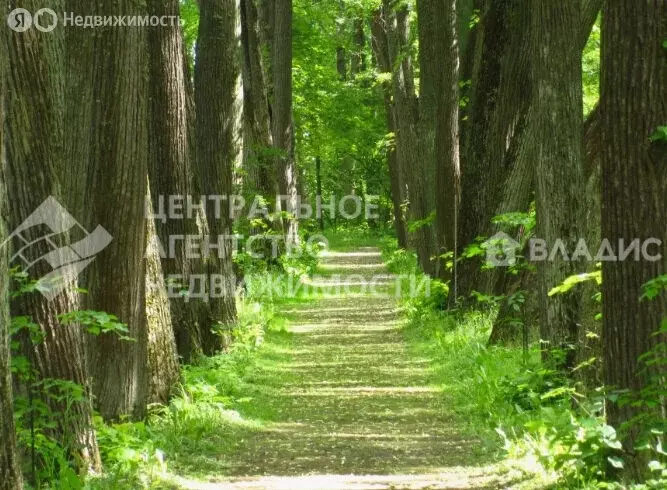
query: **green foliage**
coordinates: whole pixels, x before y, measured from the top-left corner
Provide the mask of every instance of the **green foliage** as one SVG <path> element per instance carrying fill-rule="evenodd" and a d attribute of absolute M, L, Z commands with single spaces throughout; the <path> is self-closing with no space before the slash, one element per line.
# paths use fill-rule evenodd
<path fill-rule="evenodd" d="M 599 101 L 600 93 L 600 71 L 601 29 L 601 21 L 599 17 L 593 28 L 584 50 L 582 67 L 584 102 L 584 111 L 585 115 L 589 115 Z"/>
<path fill-rule="evenodd" d="M 166 472 L 165 455 L 162 451 L 156 447 L 154 432 L 145 422 L 130 423 L 130 422 L 119 423 L 112 426 L 106 424 L 99 416 L 96 420 L 96 430 L 102 458 L 107 470 L 104 476 L 91 479 L 86 487 L 97 489 L 113 489 L 117 488 L 128 489 L 132 488 L 141 489 L 158 488 L 159 483 Z"/>
<path fill-rule="evenodd" d="M 495 444 L 489 433 L 493 430 L 500 436 L 509 462 L 523 471 L 559 488 L 615 488 L 658 489 L 666 486 L 667 467 L 661 441 L 667 429 L 661 409 L 667 390 L 664 386 L 664 368 L 667 364 L 667 343 L 660 342 L 641 358 L 643 373 L 651 382 L 639 393 L 607 392 L 603 389 L 585 389 L 573 374 L 551 369 L 540 360 L 539 346 L 532 346 L 525 356 L 517 347 L 486 347 L 486 342 L 500 301 L 512 302 L 510 308 L 520 311 L 526 295 L 520 290 L 507 298 L 474 293 L 481 308 L 474 312 L 440 312 L 437 303 L 411 299 L 403 304 L 408 320 L 407 333 L 418 349 L 429 352 L 435 359 L 438 380 L 463 424 L 469 425 L 471 433 L 479 436 L 481 426 L 489 451 Z M 641 433 L 639 450 L 649 453 L 651 479 L 640 485 L 620 486 L 607 472 L 608 468 L 623 468 L 625 455 L 620 440 L 628 429 Z M 640 415 L 617 431 L 605 423 L 604 408 L 606 400 L 639 408 Z M 521 227 L 528 237 L 534 228 L 534 214 L 511 213 L 494 219 L 495 223 L 511 230 Z M 603 280 L 599 263 L 596 271 L 570 277 L 551 291 L 549 295 L 564 294 L 583 282 L 594 281 L 599 288 Z M 416 270 L 416 260 L 409 253 L 391 250 L 384 255 L 397 271 Z M 643 289 L 642 300 L 653 300 L 667 290 L 667 276 L 663 275 L 648 282 Z M 482 237 L 463 254 L 468 259 L 486 254 Z M 667 334 L 667 318 L 656 335 L 663 339 Z M 578 370 L 599 362 L 593 357 L 573 370 Z M 565 352 L 553 351 L 552 356 L 563 356 Z"/>
<path fill-rule="evenodd" d="M 24 470 L 31 482 L 38 488 L 51 488 L 73 490 L 84 488 L 83 480 L 76 470 L 83 463 L 76 459 L 80 443 L 68 432 L 61 433 L 61 428 L 77 423 L 73 418 L 77 416 L 76 405 L 90 403 L 85 389 L 82 385 L 66 380 L 41 377 L 27 356 L 23 355 L 24 351 L 31 351 L 45 340 L 45 331 L 28 316 L 16 316 L 11 318 L 10 330 L 11 364 L 12 373 L 20 382 L 20 386 L 14 398 L 14 416 L 19 449 L 29 455 L 25 462 L 28 466 Z M 68 312 L 57 317 L 62 326 L 74 325 L 83 327 L 89 335 L 113 334 L 124 340 L 133 340 L 126 336 L 128 329 L 116 316 L 103 312 L 87 310 Z M 29 278 L 28 274 L 18 269 L 12 269 L 11 276 L 13 288 L 10 295 L 15 298 L 39 293 L 38 284 Z"/>
<path fill-rule="evenodd" d="M 23 338 L 32 347 L 44 342 L 44 333 L 39 325 L 33 322 L 29 316 L 12 317 L 10 326 L 12 355 L 11 360 L 11 371 L 21 383 L 21 388 L 14 397 L 14 416 L 18 446 L 29 455 L 25 472 L 38 488 L 47 482 L 58 488 L 76 489 L 82 487 L 79 478 L 74 469 L 77 462 L 72 460 L 79 442 L 70 438 L 69 433 L 62 434 L 60 439 L 54 438 L 54 431 L 60 426 L 66 426 L 75 414 L 73 410 L 74 405 L 87 402 L 86 393 L 82 386 L 67 380 L 40 378 L 29 359 L 21 352 L 21 342 L 16 339 Z M 27 288 L 20 294 L 26 294 L 31 289 Z"/>
<path fill-rule="evenodd" d="M 279 262 L 285 273 L 289 275 L 299 277 L 312 275 L 316 270 L 318 262 L 318 253 L 322 250 L 323 246 L 318 244 L 310 245 L 304 243 L 297 246 L 293 246 L 291 252 L 280 257 Z"/>
<path fill-rule="evenodd" d="M 180 18 L 183 28 L 183 33 L 187 56 L 191 71 L 193 74 L 194 62 L 194 51 L 199 29 L 199 3 L 195 0 L 180 0 Z"/>
<path fill-rule="evenodd" d="M 385 256 L 384 261 L 388 271 L 397 274 L 411 274 L 416 272 L 419 267 L 417 258 L 414 252 L 403 249 L 399 249 L 391 252 L 385 252 Z"/>
<path fill-rule="evenodd" d="M 431 226 L 435 222 L 436 214 L 433 210 L 427 217 L 421 220 L 411 221 L 409 222 L 407 227 L 409 233 L 414 233 L 421 229 L 421 228 Z"/>
<path fill-rule="evenodd" d="M 499 225 L 504 229 L 509 229 L 522 228 L 522 235 L 527 236 L 531 236 L 536 224 L 536 215 L 534 210 L 528 213 L 520 212 L 510 212 L 496 216 L 492 219 L 492 223 Z"/>
<path fill-rule="evenodd" d="M 589 273 L 583 273 L 571 276 L 565 279 L 560 285 L 556 286 L 549 291 L 547 295 L 552 296 L 567 293 L 577 285 L 589 281 L 594 281 L 599 287 L 602 282 L 602 270 L 597 270 Z"/>
<path fill-rule="evenodd" d="M 657 142 L 661 141 L 663 142 L 667 142 L 667 126 L 659 126 L 651 136 L 650 139 L 651 142 Z"/>
<path fill-rule="evenodd" d="M 82 311 L 74 311 L 59 315 L 58 319 L 64 325 L 80 325 L 86 327 L 87 333 L 94 335 L 107 334 L 111 333 L 116 335 L 122 340 L 135 341 L 126 335 L 129 331 L 127 325 L 120 322 L 116 316 L 103 312 L 84 310 Z"/>
<path fill-rule="evenodd" d="M 643 293 L 640 299 L 643 300 L 652 300 L 658 297 L 662 293 L 667 291 L 667 274 L 661 275 L 649 281 L 643 285 Z"/>
<path fill-rule="evenodd" d="M 304 0 L 295 0 L 294 5 L 294 60 L 293 64 L 294 96 L 294 114 L 296 126 L 296 152 L 304 179 L 304 193 L 314 196 L 316 185 L 315 158 L 321 157 L 323 196 L 325 204 L 331 196 L 344 196 L 355 190 L 357 194 L 389 196 L 389 182 L 386 167 L 386 152 L 378 150 L 391 144 L 387 136 L 386 119 L 382 85 L 388 81 L 386 76 L 376 73 L 372 66 L 373 56 L 368 42 L 361 50 L 353 43 L 354 20 L 362 16 L 368 20 L 378 1 L 311 2 Z M 349 67 L 351 54 L 358 53 L 365 57 L 367 70 L 342 81 L 336 69 L 336 52 L 339 47 L 345 47 Z M 385 205 L 382 212 L 387 216 L 390 208 Z M 331 220 L 332 225 L 337 226 L 337 220 Z M 325 220 L 331 221 L 325 212 Z"/>
<path fill-rule="evenodd" d="M 105 424 L 100 417 L 96 419 L 97 434 L 105 470 L 105 474 L 88 480 L 87 489 L 154 489 L 177 488 L 172 482 L 172 475 L 185 465 L 192 469 L 206 464 L 207 455 L 233 450 L 237 427 L 254 428 L 258 423 L 250 417 L 260 411 L 262 416 L 271 410 L 247 395 L 253 391 L 250 383 L 257 358 L 256 354 L 266 334 L 280 336 L 282 324 L 275 315 L 274 308 L 269 301 L 260 302 L 247 298 L 238 304 L 239 321 L 232 334 L 235 340 L 228 352 L 212 357 L 199 359 L 197 364 L 183 367 L 181 384 L 175 389 L 174 395 L 167 406 L 154 406 L 146 422 L 123 422 L 111 425 Z"/>

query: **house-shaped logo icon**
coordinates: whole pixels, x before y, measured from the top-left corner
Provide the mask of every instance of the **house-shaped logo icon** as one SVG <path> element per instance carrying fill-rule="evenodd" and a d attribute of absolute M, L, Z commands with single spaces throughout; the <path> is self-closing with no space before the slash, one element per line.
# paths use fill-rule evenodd
<path fill-rule="evenodd" d="M 0 254 L 3 247 L 13 242 L 14 254 L 11 258 L 11 264 L 18 264 L 24 273 L 32 273 L 35 266 L 46 264 L 41 269 L 45 274 L 37 278 L 36 289 L 49 301 L 54 299 L 68 287 L 78 276 L 112 240 L 111 235 L 101 226 L 90 232 L 74 219 L 66 209 L 53 197 L 49 198 L 23 222 L 0 247 Z M 74 231 L 81 239 L 71 244 L 67 235 Z"/>
<path fill-rule="evenodd" d="M 495 267 L 509 267 L 516 264 L 516 256 L 521 244 L 503 232 L 499 232 L 481 244 L 482 248 L 486 250 L 486 260 L 488 265 Z"/>

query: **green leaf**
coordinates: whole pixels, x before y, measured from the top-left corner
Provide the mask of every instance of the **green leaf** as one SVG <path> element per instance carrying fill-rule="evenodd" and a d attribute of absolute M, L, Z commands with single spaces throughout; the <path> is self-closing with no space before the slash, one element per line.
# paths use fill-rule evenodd
<path fill-rule="evenodd" d="M 581 283 L 593 280 L 599 285 L 602 280 L 602 272 L 599 270 L 594 272 L 575 275 L 569 277 L 561 284 L 551 289 L 548 294 L 549 297 L 559 294 L 564 294 L 568 292 L 577 285 Z"/>
<path fill-rule="evenodd" d="M 617 457 L 613 456 L 609 456 L 607 459 L 613 467 L 618 469 L 622 469 L 624 468 L 624 464 L 623 460 Z"/>
<path fill-rule="evenodd" d="M 655 131 L 649 138 L 651 142 L 654 142 L 663 141 L 667 142 L 667 126 L 659 126 Z"/>

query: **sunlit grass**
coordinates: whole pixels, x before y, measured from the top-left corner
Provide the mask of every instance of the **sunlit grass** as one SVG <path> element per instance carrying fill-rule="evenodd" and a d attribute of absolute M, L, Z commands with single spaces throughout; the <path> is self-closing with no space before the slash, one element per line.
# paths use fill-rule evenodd
<path fill-rule="evenodd" d="M 259 325 L 255 336 L 246 337 L 231 351 L 184 368 L 183 380 L 169 406 L 156 408 L 145 428 L 135 432 L 133 443 L 145 458 L 124 473 L 144 478 L 116 479 L 110 488 L 296 488 L 355 488 L 353 481 L 336 474 L 368 474 L 360 482 L 378 488 L 422 488 L 433 474 L 432 489 L 447 481 L 447 488 L 480 488 L 497 476 L 498 470 L 488 466 L 489 457 L 473 433 L 463 430 L 443 390 L 452 388 L 439 373 L 440 352 L 424 348 L 416 332 L 404 337 L 400 309 L 393 295 L 377 297 L 357 285 L 325 295 L 318 287 L 289 298 L 252 292 L 240 304 L 241 318 L 248 328 Z M 378 272 L 388 279 L 394 277 L 383 271 L 379 250 L 365 248 L 355 254 L 339 255 L 340 249 L 322 259 L 327 273 L 350 273 L 357 265 L 363 278 Z M 344 249 L 358 238 L 351 235 L 339 241 Z M 465 355 L 466 350 L 460 344 L 456 357 Z M 313 472 L 322 476 L 304 477 Z"/>

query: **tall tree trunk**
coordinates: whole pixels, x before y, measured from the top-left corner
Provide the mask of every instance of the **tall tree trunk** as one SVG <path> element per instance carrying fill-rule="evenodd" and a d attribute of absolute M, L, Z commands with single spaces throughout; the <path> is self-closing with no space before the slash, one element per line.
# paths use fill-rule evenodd
<path fill-rule="evenodd" d="M 409 13 L 407 5 L 394 5 L 390 0 L 384 0 L 384 8 L 390 60 L 392 71 L 396 156 L 400 176 L 402 205 L 407 205 L 407 216 L 413 228 L 408 224 L 407 242 L 417 254 L 420 265 L 426 273 L 432 274 L 434 269 L 431 259 L 434 247 L 433 228 L 424 222 L 431 212 L 428 204 L 429 186 L 433 180 L 426 180 L 429 163 L 421 158 L 418 132 L 419 107 L 415 89 L 413 64 L 410 52 L 410 28 L 408 20 Z"/>
<path fill-rule="evenodd" d="M 501 230 L 499 226 L 489 224 L 493 216 L 513 212 L 527 212 L 534 188 L 534 164 L 537 157 L 534 132 L 536 127 L 531 120 L 535 101 L 528 95 L 532 92 L 530 35 L 521 32 L 522 26 L 530 25 L 530 11 L 525 3 L 515 3 L 511 9 L 509 29 L 510 40 L 506 50 L 507 56 L 501 68 L 499 94 L 495 100 L 491 114 L 492 122 L 490 126 L 477 126 L 480 138 L 489 137 L 482 153 L 482 158 L 490 158 L 492 168 L 505 168 L 505 172 L 498 173 L 496 179 L 484 179 L 485 185 L 493 186 L 495 181 L 503 182 L 499 192 L 501 203 L 480 214 L 481 208 L 470 208 L 464 196 L 461 232 L 470 240 L 475 236 L 490 236 Z M 497 268 L 482 273 L 477 262 L 468 261 L 462 263 L 460 277 L 462 294 L 468 294 L 471 289 L 500 296 L 506 293 L 503 284 L 509 285 L 510 290 L 517 279 L 507 281 L 502 278 L 503 272 Z M 600 221 L 595 216 L 595 191 L 597 187 L 595 172 L 586 172 L 585 179 L 590 190 L 586 195 L 589 218 L 586 237 L 593 243 L 597 240 L 594 223 Z M 590 9 L 600 8 L 601 0 L 587 2 L 582 20 L 579 44 L 583 50 L 596 17 L 590 13 Z M 493 327 L 492 339 L 512 338 L 521 333 L 517 331 L 498 332 L 512 323 L 507 321 L 503 313 L 509 309 L 503 304 Z M 468 139 L 468 148 L 470 157 L 465 166 L 473 172 L 478 162 L 474 139 Z M 527 298 L 524 321 L 529 324 L 532 320 L 532 298 Z M 584 135 L 584 142 L 587 148 L 595 144 L 596 135 L 588 129 Z M 470 191 L 481 195 L 477 184 L 472 180 L 463 181 Z M 492 167 L 494 162 L 500 150 L 503 161 L 502 167 Z M 587 168 L 595 157 L 586 153 L 584 164 Z M 590 315 L 591 305 L 588 301 L 583 315 Z M 589 325 L 588 318 L 583 318 L 583 324 Z M 476 226 L 470 227 L 473 220 L 478 220 Z M 586 355 L 585 350 L 579 350 L 579 354 Z M 584 286 L 584 295 L 588 294 Z"/>
<path fill-rule="evenodd" d="M 19 490 L 23 487 L 16 442 L 12 388 L 12 378 L 10 364 L 10 350 L 9 346 L 10 334 L 9 330 L 10 322 L 8 307 L 9 292 L 7 287 L 9 282 L 5 280 L 9 275 L 7 260 L 7 249 L 0 250 L 0 274 L 3 279 L 0 283 L 0 438 L 3 442 L 0 446 L 0 490 Z M 0 199 L 2 199 L 2 207 L 6 207 L 4 189 L 4 178 L 0 185 Z M 4 222 L 0 222 L 0 243 L 4 242 L 6 235 Z"/>
<path fill-rule="evenodd" d="M 292 80 L 292 0 L 275 0 L 274 23 L 271 66 L 273 74 L 274 90 L 274 99 L 272 117 L 272 133 L 274 146 L 281 154 L 277 160 L 278 186 L 281 195 L 286 196 L 286 208 L 282 210 L 291 213 L 296 213 L 298 197 L 297 174 L 294 150 L 294 130 L 292 114 L 293 109 Z M 285 239 L 287 243 L 298 243 L 298 221 L 295 216 L 288 219 L 285 228 Z"/>
<path fill-rule="evenodd" d="M 461 81 L 467 81 L 472 79 L 472 72 L 475 60 L 475 54 L 478 30 L 477 23 L 473 23 L 473 16 L 476 11 L 481 11 L 483 6 L 484 0 L 457 0 L 456 6 L 457 14 L 457 24 L 456 26 L 457 32 L 459 59 L 459 77 Z"/>
<path fill-rule="evenodd" d="M 419 178 L 421 185 L 418 195 L 413 194 L 420 202 L 419 206 L 423 213 L 422 219 L 436 211 L 436 181 L 439 177 L 436 168 L 436 116 L 438 105 L 442 105 L 441 99 L 447 97 L 444 87 L 443 55 L 446 51 L 442 42 L 443 26 L 440 21 L 447 12 L 440 13 L 438 8 L 442 6 L 438 0 L 419 0 L 416 5 L 418 16 L 420 83 L 418 103 L 418 118 L 416 122 L 416 133 L 418 137 L 418 155 L 415 170 L 420 172 Z M 424 271 L 434 276 L 438 262 L 430 260 L 436 251 L 435 242 L 436 227 L 433 222 L 420 229 L 421 239 L 426 241 L 420 262 Z"/>
<path fill-rule="evenodd" d="M 407 232 L 402 207 L 401 179 L 396 150 L 395 138 L 388 147 L 387 152 L 388 167 L 390 179 L 390 189 L 393 208 L 394 222 L 399 248 L 407 249 Z M 372 46 L 380 73 L 390 74 L 392 70 L 386 27 L 387 19 L 384 9 L 379 9 L 374 13 L 372 25 Z M 396 132 L 395 113 L 392 97 L 392 83 L 384 83 L 383 88 L 384 102 L 388 133 L 395 136 Z"/>
<path fill-rule="evenodd" d="M 7 38 L 10 64 L 6 114 L 6 162 L 10 228 L 16 231 L 11 244 L 16 245 L 22 243 L 18 235 L 29 240 L 43 238 L 34 227 L 18 230 L 29 216 L 46 221 L 42 226 L 49 227 L 67 244 L 71 224 L 66 213 L 53 198 L 60 198 L 58 172 L 66 167 L 66 156 L 63 151 L 64 125 L 64 33 L 61 29 L 46 34 L 34 29 L 21 33 L 9 32 Z M 79 325 L 62 326 L 57 315 L 76 310 L 80 304 L 75 281 L 70 281 L 61 293 L 55 290 L 49 300 L 38 293 L 32 293 L 16 300 L 12 307 L 12 314 L 31 317 L 42 329 L 44 341 L 36 345 L 25 338 L 24 346 L 41 380 L 47 378 L 71 381 L 83 386 L 86 399 L 71 406 L 67 414 L 57 420 L 56 437 L 79 461 L 83 469 L 100 469 L 100 459 L 93 423 L 88 369 L 84 349 L 83 331 Z M 64 259 L 43 241 L 29 251 L 33 261 L 53 251 L 55 259 Z M 27 271 L 35 280 L 55 271 L 46 265 L 46 261 L 40 261 Z M 64 411 L 64 407 L 53 400 L 47 400 L 55 414 Z M 30 3 L 26 8 L 32 11 L 44 6 Z M 59 2 L 47 6 L 57 10 L 63 6 Z M 43 212 L 38 215 L 32 215 L 39 209 Z"/>
<path fill-rule="evenodd" d="M 9 276 L 8 259 L 9 249 L 4 245 L 0 245 L 0 441 L 0 490 L 22 490 L 23 484 L 15 433 L 11 369 L 10 364 L 10 330 L 9 301 Z M 7 63 L 6 54 L 6 24 L 0 27 L 0 96 L 0 244 L 4 244 L 7 237 L 7 224 L 5 220 L 7 213 L 7 201 L 6 190 L 4 130 L 5 121 L 6 73 Z M 2 9 L 3 15 L 7 9 Z"/>
<path fill-rule="evenodd" d="M 147 322 L 147 354 L 149 375 L 148 382 L 148 395 L 147 404 L 155 403 L 166 404 L 174 387 L 178 381 L 180 374 L 176 343 L 165 279 L 161 262 L 159 242 L 154 220 L 147 220 L 147 236 L 146 241 L 147 247 L 145 256 L 146 264 L 146 284 L 145 303 Z"/>
<path fill-rule="evenodd" d="M 491 220 L 496 214 L 507 191 L 516 196 L 516 188 L 508 186 L 508 179 L 526 127 L 526 117 L 530 101 L 530 42 L 526 27 L 530 25 L 530 7 L 527 2 L 516 0 L 505 1 L 487 0 L 478 29 L 479 52 L 476 62 L 466 132 L 466 139 L 462 141 L 462 192 L 458 236 L 462 248 L 471 244 L 477 236 L 487 236 L 493 234 Z M 480 269 L 480 263 L 474 259 L 460 263 L 459 276 L 459 296 L 468 297 L 473 290 L 489 294 L 493 281 L 491 272 L 483 273 Z M 532 175 L 532 161 L 527 169 Z M 527 210 L 523 208 L 511 211 Z"/>
<path fill-rule="evenodd" d="M 582 50 L 577 40 L 580 34 L 581 16 L 581 0 L 564 0 L 558 3 L 538 3 L 533 7 L 534 91 L 535 102 L 532 121 L 534 125 L 537 154 L 535 178 L 536 188 L 537 236 L 545 241 L 550 251 L 561 241 L 569 251 L 574 251 L 584 231 L 583 221 L 585 184 L 583 177 L 583 137 Z M 548 343 L 547 349 L 565 349 L 565 367 L 573 367 L 581 312 L 581 291 L 576 288 L 565 294 L 549 296 L 549 291 L 570 276 L 583 272 L 585 265 L 579 260 L 570 260 L 557 253 L 554 260 L 543 260 L 538 263 L 541 338 Z"/>
<path fill-rule="evenodd" d="M 153 206 L 158 206 L 160 199 L 167 205 L 170 196 L 196 196 L 198 192 L 196 157 L 193 96 L 191 79 L 181 30 L 179 25 L 148 30 L 150 79 L 149 134 L 149 172 Z M 158 219 L 155 224 L 159 241 L 168 256 L 162 260 L 162 271 L 168 279 L 178 277 L 182 287 L 187 289 L 193 275 L 203 273 L 203 263 L 186 252 L 185 240 L 174 240 L 173 256 L 170 256 L 170 237 L 195 236 L 204 234 L 198 223 L 206 220 L 203 209 L 184 213 L 183 219 L 167 217 L 166 221 Z M 203 340 L 208 329 L 208 304 L 198 300 L 179 297 L 170 299 L 170 311 L 178 352 L 184 362 L 189 362 L 203 352 Z M 147 4 L 152 15 L 178 15 L 179 3 L 175 0 L 164 2 L 152 0 Z"/>
<path fill-rule="evenodd" d="M 241 80 L 241 69 L 240 62 L 241 48 L 240 5 L 239 0 L 206 0 L 201 2 L 199 33 L 195 73 L 195 95 L 197 111 L 198 162 L 202 177 L 201 187 L 204 195 L 213 196 L 231 196 L 233 169 L 240 150 L 240 133 L 242 109 L 236 96 Z M 210 250 L 207 256 L 209 291 L 211 310 L 209 333 L 204 346 L 205 353 L 214 353 L 224 346 L 223 339 L 228 338 L 228 330 L 236 323 L 235 283 L 232 260 L 232 222 L 227 201 L 223 200 L 219 210 L 213 205 L 207 206 L 207 212 L 210 241 L 219 248 Z"/>
<path fill-rule="evenodd" d="M 353 78 L 360 73 L 364 72 L 366 69 L 366 54 L 365 56 L 366 38 L 364 28 L 365 24 L 363 16 L 354 20 L 354 42 L 355 50 L 351 57 L 351 74 Z"/>
<path fill-rule="evenodd" d="M 532 178 L 535 159 L 535 137 L 531 134 L 534 125 L 530 119 L 531 107 L 533 103 L 531 76 L 532 54 L 530 29 L 531 9 L 530 2 L 486 0 L 476 35 L 477 50 L 468 120 L 465 124 L 465 136 L 462 140 L 462 197 L 458 236 L 462 247 L 469 246 L 477 236 L 491 236 L 499 229 L 490 222 L 494 216 L 509 212 L 526 212 L 534 189 Z M 491 294 L 498 281 L 498 271 L 481 272 L 479 261 L 469 260 L 461 262 L 459 273 L 459 296 L 468 297 L 473 290 Z M 577 38 L 582 52 L 603 0 L 586 0 Z"/>
<path fill-rule="evenodd" d="M 272 166 L 273 161 L 269 156 L 269 149 L 272 145 L 271 124 L 267 92 L 264 61 L 262 55 L 262 47 L 260 23 L 257 5 L 257 0 L 242 0 L 241 5 L 244 61 L 243 66 L 244 108 L 244 135 L 246 142 L 244 149 L 246 153 L 245 160 L 252 190 L 270 201 L 277 194 L 276 181 L 276 176 Z"/>
<path fill-rule="evenodd" d="M 338 46 L 336 49 L 336 65 L 339 78 L 340 81 L 347 81 L 347 52 L 344 46 Z"/>
<path fill-rule="evenodd" d="M 645 388 L 655 368 L 646 370 L 638 358 L 665 338 L 652 335 L 667 315 L 667 296 L 665 292 L 652 301 L 639 301 L 643 284 L 655 277 L 667 273 L 667 256 L 664 249 L 667 237 L 667 143 L 664 139 L 651 142 L 649 138 L 667 119 L 667 68 L 663 43 L 667 36 L 667 2 L 660 0 L 645 2 L 621 0 L 607 3 L 603 15 L 601 106 L 603 151 L 602 156 L 602 236 L 610 242 L 617 255 L 620 239 L 627 245 L 634 240 L 660 239 L 663 245 L 648 246 L 648 253 L 662 255 L 660 260 L 632 259 L 603 263 L 603 310 L 604 382 L 610 389 L 629 390 L 638 393 Z M 625 468 L 628 477 L 639 477 L 646 472 L 645 460 L 633 450 L 638 431 L 632 430 L 623 441 L 627 454 Z M 622 406 L 609 402 L 607 411 L 608 423 L 618 428 L 640 413 L 641 408 L 632 404 Z"/>
<path fill-rule="evenodd" d="M 438 256 L 451 251 L 455 256 L 459 253 L 456 232 L 458 225 L 458 211 L 461 191 L 460 182 L 459 135 L 459 56 L 457 41 L 457 0 L 436 0 L 433 17 L 440 20 L 435 23 L 434 40 L 435 53 L 432 68 L 438 81 L 436 85 L 435 122 L 434 131 L 436 207 L 436 223 L 437 251 Z M 440 259 L 437 263 L 438 267 L 437 276 L 443 278 L 448 277 L 444 260 Z M 457 275 L 455 269 L 450 288 L 453 292 L 452 297 L 456 298 Z M 437 53 L 443 53 L 440 58 Z"/>
<path fill-rule="evenodd" d="M 97 29 L 93 59 L 83 61 L 96 66 L 92 83 L 95 88 L 90 156 L 89 197 L 86 204 L 90 207 L 90 223 L 102 225 L 111 235 L 114 241 L 92 263 L 88 286 L 90 308 L 113 314 L 128 325 L 131 342 L 112 336 L 100 336 L 91 346 L 91 364 L 97 408 L 106 420 L 116 420 L 126 415 L 138 419 L 144 417 L 148 393 L 147 328 L 145 307 L 146 269 L 144 258 L 146 243 L 145 199 L 147 187 L 148 155 L 147 124 L 148 66 L 145 27 L 122 29 L 107 27 Z M 106 3 L 99 14 L 147 15 L 146 7 L 127 0 L 115 0 Z"/>

